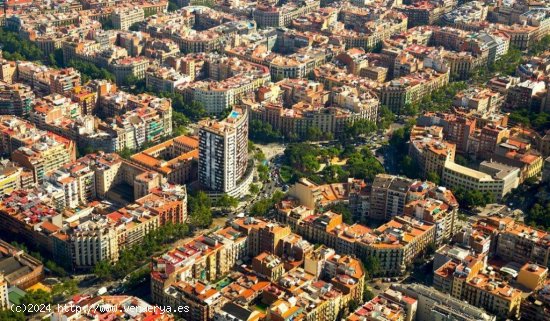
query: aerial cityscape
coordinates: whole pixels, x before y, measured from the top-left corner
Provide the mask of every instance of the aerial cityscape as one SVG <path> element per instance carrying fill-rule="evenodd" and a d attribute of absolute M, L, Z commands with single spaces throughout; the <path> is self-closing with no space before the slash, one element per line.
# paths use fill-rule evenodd
<path fill-rule="evenodd" d="M 550 0 L 133 0 L 1 0 L 0 28 L 0 320 L 101 321 L 550 321 Z"/>

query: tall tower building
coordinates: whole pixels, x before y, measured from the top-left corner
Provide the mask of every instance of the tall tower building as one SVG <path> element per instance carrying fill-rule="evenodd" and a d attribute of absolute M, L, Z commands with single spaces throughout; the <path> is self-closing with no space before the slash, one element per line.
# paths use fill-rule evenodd
<path fill-rule="evenodd" d="M 226 193 L 231 196 L 239 197 L 248 193 L 248 188 L 252 179 L 252 170 L 248 166 L 248 114 L 246 108 L 235 108 L 226 119 L 221 121 L 213 120 L 205 120 L 200 122 L 199 137 L 199 171 L 198 175 L 201 186 L 207 189 L 211 193 L 218 194 Z"/>

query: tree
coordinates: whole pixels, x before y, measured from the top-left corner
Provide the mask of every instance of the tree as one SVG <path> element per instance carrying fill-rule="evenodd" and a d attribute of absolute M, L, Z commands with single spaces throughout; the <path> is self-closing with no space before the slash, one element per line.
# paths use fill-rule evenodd
<path fill-rule="evenodd" d="M 93 64 L 92 63 L 78 60 L 71 60 L 68 65 L 68 66 L 76 69 L 80 72 L 82 77 L 82 81 L 85 83 L 93 79 L 104 79 L 108 80 L 113 81 L 115 80 L 115 76 L 105 68 L 100 68 Z"/>
<path fill-rule="evenodd" d="M 417 162 L 408 155 L 405 155 L 399 164 L 400 172 L 404 174 L 406 176 L 412 178 L 418 178 L 420 172 L 420 168 Z"/>
<path fill-rule="evenodd" d="M 523 53 L 519 49 L 515 48 L 510 48 L 506 54 L 489 66 L 489 71 L 496 74 L 497 73 L 503 75 L 513 75 L 515 72 L 518 66 L 522 61 Z"/>
<path fill-rule="evenodd" d="M 438 173 L 433 171 L 432 171 L 427 174 L 427 180 L 432 182 L 437 185 L 441 184 L 440 183 L 440 177 Z"/>
<path fill-rule="evenodd" d="M 132 24 L 129 28 L 130 31 L 132 31 L 136 32 L 140 30 L 140 22 L 136 22 Z M 169 7 L 170 7 L 170 1 L 169 3 Z M 167 9 L 169 10 L 171 9 Z"/>
<path fill-rule="evenodd" d="M 464 156 L 460 155 L 456 155 L 455 158 L 455 163 L 463 166 L 467 166 L 468 165 L 468 161 Z"/>
<path fill-rule="evenodd" d="M 108 18 L 107 20 L 106 18 L 102 24 L 102 29 L 108 31 L 106 30 L 111 30 L 115 29 L 113 23 L 112 19 Z"/>
<path fill-rule="evenodd" d="M 130 149 L 126 147 L 125 148 L 118 152 L 119 156 L 125 159 L 130 159 L 133 154 L 133 151 Z"/>
<path fill-rule="evenodd" d="M 0 310 L 0 320 L 4 321 L 23 321 L 27 320 L 24 313 L 22 312 L 15 312 L 8 309 L 4 310 Z"/>
<path fill-rule="evenodd" d="M 110 262 L 103 260 L 102 260 L 95 265 L 93 269 L 93 274 L 97 276 L 99 278 L 103 280 L 110 280 L 112 275 L 112 266 Z"/>
<path fill-rule="evenodd" d="M 181 112 L 180 112 L 173 110 L 172 113 L 172 119 L 174 136 L 178 136 L 186 134 L 187 130 L 186 126 L 189 124 L 189 119 Z"/>
<path fill-rule="evenodd" d="M 170 12 L 177 11 L 179 8 L 175 2 L 174 0 L 169 0 L 168 7 L 167 11 L 168 10 Z"/>
<path fill-rule="evenodd" d="M 257 167 L 257 171 L 260 179 L 261 181 L 265 182 L 269 181 L 269 169 L 267 165 L 263 164 L 259 164 Z"/>
<path fill-rule="evenodd" d="M 20 37 L 18 33 L 10 31 L 0 28 L 0 42 L 2 45 L 2 53 L 4 58 L 10 60 L 21 60 L 38 61 L 42 60 L 46 58 L 44 52 L 35 44 L 27 40 Z"/>
<path fill-rule="evenodd" d="M 379 110 L 379 122 L 378 127 L 381 128 L 385 129 L 389 128 L 392 123 L 395 122 L 396 118 L 395 114 L 386 106 L 382 105 Z"/>
<path fill-rule="evenodd" d="M 323 132 L 318 127 L 314 126 L 310 127 L 308 127 L 306 131 L 306 139 L 310 141 L 317 141 L 321 139 L 323 135 Z"/>
<path fill-rule="evenodd" d="M 401 110 L 403 114 L 410 116 L 414 116 L 418 114 L 419 112 L 419 108 L 418 104 L 414 103 L 415 104 L 409 103 L 407 103 Z"/>
<path fill-rule="evenodd" d="M 124 83 L 131 88 L 133 93 L 141 93 L 145 92 L 146 88 L 146 82 L 145 78 L 139 78 L 132 74 L 130 74 L 125 78 Z"/>
<path fill-rule="evenodd" d="M 216 202 L 216 206 L 219 207 L 221 207 L 227 209 L 233 208 L 237 207 L 239 203 L 237 199 L 236 198 L 224 193 Z"/>
<path fill-rule="evenodd" d="M 367 259 L 364 265 L 365 268 L 369 274 L 369 275 L 374 276 L 378 275 L 382 272 L 381 268 L 381 264 L 379 258 L 376 256 L 372 256 L 372 255 L 367 258 Z"/>
<path fill-rule="evenodd" d="M 343 221 L 347 224 L 353 224 L 353 221 L 352 214 L 349 208 L 343 203 L 333 203 L 324 208 L 324 210 L 329 211 L 331 211 L 342 215 Z"/>
<path fill-rule="evenodd" d="M 349 311 L 351 314 L 354 311 L 360 306 L 359 303 L 354 300 L 350 300 L 348 305 Z"/>
<path fill-rule="evenodd" d="M 360 136 L 370 134 L 376 131 L 377 127 L 375 123 L 369 120 L 365 119 L 361 119 L 351 123 L 347 123 L 344 129 L 344 134 L 345 138 L 353 140 Z"/>
<path fill-rule="evenodd" d="M 260 191 L 260 189 L 258 185 L 253 183 L 251 183 L 249 188 L 250 194 L 255 195 L 259 193 Z"/>
<path fill-rule="evenodd" d="M 250 210 L 250 215 L 257 217 L 259 217 L 266 216 L 273 207 L 283 199 L 285 194 L 279 191 L 276 191 L 272 196 L 271 198 L 263 199 L 262 199 L 258 201 L 253 204 Z"/>
<path fill-rule="evenodd" d="M 54 262 L 50 260 L 48 260 L 47 262 L 46 260 L 45 267 L 48 269 L 55 275 L 59 276 L 60 277 L 64 277 L 68 274 L 67 273 L 62 267 L 58 265 Z"/>
<path fill-rule="evenodd" d="M 267 214 L 271 208 L 271 203 L 269 199 L 263 199 L 258 201 L 253 204 L 250 210 L 250 215 L 254 216 L 255 217 L 262 217 L 266 215 L 268 215 Z"/>
<path fill-rule="evenodd" d="M 542 53 L 550 48 L 550 35 L 546 35 L 540 40 L 532 44 L 531 45 L 529 49 L 529 53 L 534 56 L 536 56 Z"/>
<path fill-rule="evenodd" d="M 49 64 L 52 66 L 60 67 L 64 67 L 63 56 L 63 52 L 61 48 L 58 48 L 54 50 L 54 52 L 49 54 Z"/>
<path fill-rule="evenodd" d="M 20 301 L 21 305 L 31 305 L 50 304 L 53 302 L 52 299 L 52 295 L 44 290 L 39 289 L 37 290 L 30 291 L 23 297 L 22 297 Z M 31 313 L 27 313 L 25 314 L 29 314 Z"/>
<path fill-rule="evenodd" d="M 454 194 L 458 201 L 459 205 L 467 208 L 471 208 L 480 206 L 484 206 L 490 203 L 494 203 L 496 197 L 492 193 L 488 192 L 483 192 L 476 190 L 466 190 L 460 188 L 453 190 Z"/>
<path fill-rule="evenodd" d="M 281 139 L 281 135 L 273 129 L 272 125 L 267 122 L 265 122 L 258 120 L 251 120 L 249 123 L 249 135 L 250 139 L 257 142 L 268 143 L 277 141 Z"/>
<path fill-rule="evenodd" d="M 68 280 L 64 282 L 56 284 L 52 287 L 52 291 L 51 294 L 55 301 L 61 301 L 67 297 L 76 294 L 78 291 L 78 286 L 76 281 L 74 280 Z"/>
<path fill-rule="evenodd" d="M 374 294 L 369 287 L 365 285 L 364 287 L 363 294 L 363 300 L 366 302 L 372 300 L 375 296 Z"/>
<path fill-rule="evenodd" d="M 199 191 L 196 195 L 189 195 L 188 200 L 189 216 L 191 225 L 195 227 L 202 228 L 209 227 L 212 223 L 211 200 L 203 191 Z"/>
<path fill-rule="evenodd" d="M 346 168 L 349 173 L 349 176 L 353 177 L 362 178 L 368 180 L 372 180 L 377 174 L 384 173 L 384 169 L 382 165 L 374 156 L 371 151 L 367 148 L 363 148 L 360 152 L 354 151 L 349 155 Z"/>

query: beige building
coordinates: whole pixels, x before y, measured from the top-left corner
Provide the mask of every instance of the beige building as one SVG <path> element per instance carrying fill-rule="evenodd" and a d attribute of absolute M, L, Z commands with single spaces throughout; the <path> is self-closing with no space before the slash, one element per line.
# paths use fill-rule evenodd
<path fill-rule="evenodd" d="M 494 314 L 500 318 L 515 318 L 519 315 L 519 311 L 522 299 L 522 292 L 511 286 L 506 282 L 484 274 L 479 274 L 464 284 L 463 298 L 472 305 L 486 309 L 490 313 Z"/>
<path fill-rule="evenodd" d="M 536 264 L 530 263 L 525 263 L 521 268 L 517 277 L 517 282 L 532 291 L 543 288 L 546 282 L 548 274 L 548 267 Z"/>
<path fill-rule="evenodd" d="M 501 199 L 513 189 L 517 187 L 519 183 L 519 169 L 494 162 L 484 162 L 480 167 L 480 171 L 469 168 L 449 161 L 445 163 L 441 179 L 443 184 L 451 188 L 460 188 L 466 191 L 471 190 L 475 190 L 487 193 L 492 193 L 497 200 Z"/>
<path fill-rule="evenodd" d="M 427 69 L 420 72 L 407 75 L 391 81 L 385 84 L 379 89 L 380 95 L 380 103 L 387 106 L 395 113 L 400 113 L 402 109 L 405 105 L 419 102 L 423 97 L 444 86 L 449 83 L 449 71 L 448 69 L 442 72 L 431 69 Z"/>
<path fill-rule="evenodd" d="M 111 14 L 111 20 L 115 29 L 124 30 L 129 30 L 130 26 L 137 22 L 143 21 L 145 19 L 144 12 L 143 8 L 139 7 L 135 7 L 133 8 L 125 8 L 114 10 Z"/>
<path fill-rule="evenodd" d="M 165 177 L 169 183 L 184 184 L 195 180 L 197 176 L 196 172 L 199 153 L 198 148 L 199 143 L 197 138 L 183 135 L 154 146 L 132 156 L 131 160 L 149 169 L 157 172 Z"/>
<path fill-rule="evenodd" d="M 124 84 L 129 76 L 132 76 L 138 79 L 144 79 L 146 75 L 146 71 L 150 64 L 150 60 L 142 56 L 136 57 L 128 57 L 119 59 L 112 63 L 109 67 L 110 71 L 112 71 L 115 76 L 117 84 Z"/>
<path fill-rule="evenodd" d="M 499 234 L 499 238 L 497 239 L 496 254 L 505 261 L 526 262 L 533 262 L 545 266 L 549 266 L 550 248 L 548 241 L 547 242 L 548 235 L 547 233 L 519 223 L 515 223 Z"/>
<path fill-rule="evenodd" d="M 107 261 L 114 262 L 118 260 L 119 250 L 119 246 L 115 230 L 100 226 L 94 227 L 96 226 L 81 226 L 79 231 L 76 231 L 70 236 L 69 241 L 73 254 L 74 265 L 81 267 L 92 267 L 101 261 Z"/>
<path fill-rule="evenodd" d="M 13 83 L 15 79 L 17 67 L 15 62 L 2 59 L 0 61 L 0 80 L 9 84 Z"/>

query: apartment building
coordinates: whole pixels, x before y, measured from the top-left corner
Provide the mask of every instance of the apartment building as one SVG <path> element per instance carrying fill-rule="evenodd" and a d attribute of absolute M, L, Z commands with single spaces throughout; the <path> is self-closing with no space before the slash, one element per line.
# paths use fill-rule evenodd
<path fill-rule="evenodd" d="M 435 243 L 435 234 L 436 230 L 435 225 L 427 222 L 421 222 L 406 216 L 404 217 L 395 217 L 389 222 L 381 226 L 375 230 L 369 235 L 365 235 L 361 242 L 356 243 L 356 252 L 358 256 L 366 258 L 370 256 L 376 256 L 380 262 L 381 274 L 386 275 L 399 275 L 405 272 L 408 265 L 412 264 L 413 260 L 425 250 L 429 244 Z"/>
<path fill-rule="evenodd" d="M 4 124 L 5 125 L 5 140 L 7 147 L 3 152 L 11 152 L 12 160 L 19 163 L 20 165 L 33 171 L 36 182 L 42 182 L 45 173 L 75 159 L 75 146 L 74 142 L 65 138 L 50 132 L 40 131 L 28 123 L 25 124 L 23 120 L 8 116 L 6 116 Z M 8 130 L 17 126 L 15 131 Z M 18 146 L 16 150 L 12 148 Z M 23 130 L 27 128 L 31 130 Z"/>
<path fill-rule="evenodd" d="M 154 257 L 152 260 L 151 285 L 152 301 L 158 304 L 175 306 L 182 303 L 177 293 L 181 293 L 184 287 L 193 287 L 193 280 L 201 281 L 196 283 L 200 284 L 220 278 L 230 272 L 236 262 L 248 255 L 248 241 L 246 235 L 241 231 L 232 227 L 228 227 L 214 233 L 198 237 L 179 248 L 173 249 L 160 257 Z M 209 308 L 207 302 L 202 308 L 199 302 L 199 305 L 194 304 L 195 314 L 202 319 L 205 313 L 213 315 L 214 311 L 208 312 L 204 310 Z"/>
<path fill-rule="evenodd" d="M 427 69 L 420 72 L 407 75 L 391 81 L 383 85 L 379 90 L 381 104 L 388 106 L 394 113 L 400 113 L 401 109 L 406 105 L 418 102 L 425 96 L 449 83 L 449 71 L 448 69 L 443 72 L 439 72 L 432 69 Z"/>
<path fill-rule="evenodd" d="M 8 84 L 12 84 L 15 81 L 17 68 L 16 66 L 16 62 L 3 59 L 0 59 L 0 80 Z"/>
<path fill-rule="evenodd" d="M 66 165 L 59 169 L 50 171 L 45 174 L 45 180 L 62 189 L 63 189 L 65 197 L 65 203 L 68 207 L 75 208 L 80 204 L 86 204 L 96 198 L 96 191 L 93 169 L 83 163 L 74 162 Z"/>
<path fill-rule="evenodd" d="M 366 302 L 346 318 L 346 321 L 359 321 L 365 319 L 379 319 L 391 321 L 410 321 L 415 320 L 418 304 L 417 300 L 402 293 L 388 288 L 386 291 Z"/>
<path fill-rule="evenodd" d="M 144 9 L 140 7 L 136 7 L 132 8 L 122 8 L 114 10 L 111 14 L 111 20 L 114 28 L 121 30 L 129 30 L 129 27 L 135 23 L 143 21 L 145 18 Z"/>
<path fill-rule="evenodd" d="M 132 156 L 131 160 L 149 169 L 157 172 L 165 177 L 169 183 L 184 184 L 195 180 L 197 176 L 196 172 L 199 153 L 198 149 L 199 143 L 198 138 L 182 135 L 149 148 Z"/>
<path fill-rule="evenodd" d="M 381 265 L 380 276 L 394 276 L 404 273 L 406 266 L 412 262 L 414 258 L 424 251 L 428 245 L 435 242 L 436 228 L 432 223 L 420 221 L 414 218 L 405 216 L 395 216 L 392 220 L 376 229 L 371 229 L 358 223 L 350 226 L 342 222 L 342 215 L 330 211 L 322 214 L 312 214 L 306 210 L 301 211 L 299 207 L 297 211 L 280 209 L 278 220 L 285 218 L 287 223 L 299 234 L 311 242 L 324 244 L 335 249 L 338 253 L 349 254 L 353 253 L 359 258 L 365 260 L 371 256 L 376 256 L 379 260 Z"/>
<path fill-rule="evenodd" d="M 503 102 L 503 98 L 500 93 L 487 88 L 470 88 L 456 94 L 453 101 L 453 106 L 460 108 L 463 108 L 467 110 L 473 110 L 477 112 L 482 113 L 495 112 L 499 110 L 501 105 Z"/>
<path fill-rule="evenodd" d="M 258 4 L 253 12 L 253 17 L 259 28 L 274 27 L 285 27 L 291 24 L 293 20 L 303 15 L 314 11 L 320 9 L 320 1 L 309 0 L 301 3 L 296 1 L 290 2 L 282 6 L 278 7 L 274 5 L 264 4 Z"/>
<path fill-rule="evenodd" d="M 148 70 L 145 77 L 146 81 L 146 87 L 150 90 L 156 92 L 165 92 L 174 93 L 176 88 L 177 87 L 186 83 L 191 80 L 189 77 L 182 75 L 173 69 L 170 69 L 163 67 L 152 70 Z"/>
<path fill-rule="evenodd" d="M 479 274 L 466 282 L 463 291 L 463 298 L 471 304 L 477 307 L 481 307 L 500 318 L 517 317 L 519 314 L 520 305 L 522 300 L 522 291 L 511 286 L 505 281 L 496 279 L 488 275 L 483 274 Z"/>
<path fill-rule="evenodd" d="M 549 289 L 547 284 L 541 288 L 537 290 L 525 299 L 522 301 L 520 311 L 521 315 L 521 319 L 530 320 L 542 320 L 546 321 L 549 319 L 550 311 L 548 308 L 548 297 Z"/>
<path fill-rule="evenodd" d="M 199 149 L 198 178 L 200 183 L 209 190 L 215 193 L 226 193 L 232 196 L 242 196 L 247 193 L 252 177 L 248 163 L 249 163 L 247 146 L 248 142 L 248 112 L 244 109 L 236 107 L 224 121 L 206 120 L 199 122 Z"/>
<path fill-rule="evenodd" d="M 32 172 L 22 167 L 17 164 L 7 160 L 2 160 L 0 163 L 0 193 L 2 195 L 11 193 L 13 190 L 25 187 L 25 188 L 30 187 L 34 184 L 34 178 Z"/>
<path fill-rule="evenodd" d="M 34 102 L 35 96 L 30 86 L 18 83 L 10 83 L 0 82 L 0 114 L 5 115 L 12 115 L 20 117 L 23 117 L 28 115 Z"/>
<path fill-rule="evenodd" d="M 404 209 L 404 215 L 410 216 L 420 220 L 436 224 L 436 234 L 435 239 L 436 244 L 440 244 L 447 240 L 451 240 L 457 229 L 456 219 L 458 209 L 447 204 L 440 200 L 429 198 L 421 200 L 416 200 L 408 203 Z"/>
<path fill-rule="evenodd" d="M 50 92 L 53 94 L 58 94 L 66 96 L 76 88 L 81 85 L 81 77 L 80 72 L 73 68 L 66 68 L 58 71 L 50 73 Z"/>
<path fill-rule="evenodd" d="M 485 266 L 485 260 L 486 258 L 481 255 L 476 256 L 461 249 L 459 250 L 453 249 L 449 251 L 450 257 L 445 257 L 448 261 L 438 268 L 434 270 L 434 280 L 433 285 L 436 290 L 449 294 L 455 298 L 460 299 L 464 299 L 465 287 L 466 282 L 468 282 L 478 275 Z"/>
<path fill-rule="evenodd" d="M 441 177 L 444 169 L 445 163 L 449 161 L 454 162 L 456 151 L 456 145 L 443 140 L 443 127 L 435 126 L 427 127 L 415 125 L 411 130 L 409 150 L 409 155 L 416 160 L 420 167 L 423 175 L 427 175 L 430 173 L 435 173 Z"/>
<path fill-rule="evenodd" d="M 79 109 L 82 115 L 91 115 L 95 114 L 97 105 L 98 93 L 92 91 L 87 88 L 79 87 L 75 87 L 70 94 L 71 100 L 75 102 L 79 105 Z"/>
<path fill-rule="evenodd" d="M 472 1 L 472 2 L 464 4 L 447 13 L 442 17 L 442 21 L 446 24 L 460 29 L 467 30 L 471 28 L 475 28 L 479 24 L 485 21 L 487 17 L 488 11 L 488 7 L 484 3 L 477 1 Z"/>
<path fill-rule="evenodd" d="M 78 201 L 78 184 L 72 184 L 78 177 L 65 175 L 58 189 L 53 185 L 45 184 L 46 190 L 16 190 L 3 199 L 0 209 L 0 220 L 3 225 L 2 232 L 9 234 L 17 234 L 26 241 L 52 256 L 58 264 L 72 270 L 88 270 L 101 261 L 117 261 L 120 250 L 139 243 L 149 233 L 167 222 L 182 223 L 186 218 L 186 189 L 181 187 L 172 185 L 156 185 L 146 184 L 144 195 L 153 194 L 141 198 L 136 193 L 137 201 L 120 208 L 95 201 L 85 204 Z M 150 175 L 146 172 L 135 176 L 129 170 L 116 174 L 129 177 L 118 177 L 117 180 L 128 179 L 136 181 L 134 185 L 139 185 L 143 175 Z M 103 159 L 95 157 L 88 160 L 96 159 L 99 163 Z M 94 168 L 102 166 L 98 164 L 92 164 Z M 88 184 L 93 181 L 88 175 Z M 98 178 L 102 177 L 104 173 L 98 173 Z M 79 163 L 84 164 L 86 158 Z M 74 171 L 75 167 L 68 167 Z"/>
<path fill-rule="evenodd" d="M 50 75 L 51 69 L 45 66 L 39 65 L 33 62 L 19 61 L 17 64 L 17 80 L 30 86 L 33 90 L 37 96 L 44 96 L 50 94 Z"/>
<path fill-rule="evenodd" d="M 126 148 L 133 150 L 141 146 L 146 142 L 156 142 L 160 141 L 162 137 L 171 135 L 172 131 L 172 115 L 171 100 L 164 98 L 160 98 L 146 94 L 142 94 L 134 96 L 124 92 L 116 92 L 105 95 L 102 95 L 99 99 L 99 109 L 104 117 L 116 117 L 114 122 L 104 123 L 100 123 L 98 129 L 109 133 L 114 137 L 116 137 L 114 149 L 116 151 Z"/>
<path fill-rule="evenodd" d="M 412 28 L 417 26 L 428 25 L 432 25 L 440 19 L 446 12 L 445 8 L 436 2 L 423 1 L 419 1 L 408 5 L 402 5 L 396 8 L 399 11 L 404 13 L 408 18 L 408 28 Z"/>
<path fill-rule="evenodd" d="M 201 81 L 197 81 L 191 84 L 181 86 L 175 90 L 182 93 L 188 101 L 197 101 L 202 103 L 205 109 L 209 114 L 216 115 L 240 102 L 241 98 L 254 92 L 269 81 L 271 77 L 268 67 L 254 63 L 246 62 L 241 59 L 233 57 L 222 57 L 212 56 L 205 59 L 204 63 L 206 67 L 207 80 Z"/>
<path fill-rule="evenodd" d="M 377 99 L 369 93 L 365 93 L 362 95 L 356 95 L 341 88 L 335 88 L 334 93 L 334 104 L 328 107 L 301 102 L 292 105 L 291 108 L 285 108 L 283 104 L 277 102 L 275 103 L 267 101 L 259 103 L 250 101 L 243 101 L 242 105 L 246 106 L 250 111 L 250 116 L 252 120 L 259 120 L 270 123 L 272 128 L 286 137 L 305 137 L 310 128 L 317 128 L 326 135 L 332 135 L 332 137 L 341 137 L 344 133 L 346 127 L 356 121 L 363 120 L 372 120 L 376 119 L 379 104 Z"/>
<path fill-rule="evenodd" d="M 119 248 L 116 231 L 113 229 L 108 229 L 99 222 L 87 221 L 89 222 L 82 222 L 81 226 L 68 236 L 67 240 L 70 245 L 70 251 L 73 261 L 73 266 L 81 268 L 91 268 L 102 261 L 109 261 L 114 262 L 118 260 Z"/>
<path fill-rule="evenodd" d="M 393 216 L 402 214 L 407 200 L 407 194 L 413 181 L 407 178 L 383 174 L 381 174 L 376 176 L 372 184 L 371 199 L 371 205 L 369 213 L 369 218 L 383 220 Z"/>
<path fill-rule="evenodd" d="M 488 313 L 481 308 L 476 307 L 459 299 L 451 297 L 449 294 L 445 294 L 425 285 L 419 284 L 400 284 L 393 286 L 400 292 L 417 300 L 417 311 L 416 316 L 417 320 L 435 320 L 439 321 L 448 320 L 466 320 L 471 321 L 476 320 L 491 321 L 495 321 L 496 317 Z"/>
<path fill-rule="evenodd" d="M 545 8 L 533 8 L 529 10 L 518 14 L 514 14 L 511 23 L 503 24 L 498 24 L 498 29 L 510 35 L 510 43 L 521 50 L 525 50 L 541 39 L 550 32 L 550 15 Z"/>
<path fill-rule="evenodd" d="M 517 262 L 533 262 L 544 266 L 548 266 L 549 248 L 547 233 L 519 223 L 513 223 L 502 231 L 499 235 L 496 246 L 496 255 L 505 260 Z"/>

